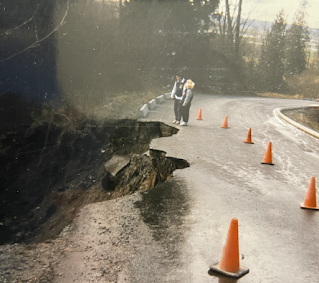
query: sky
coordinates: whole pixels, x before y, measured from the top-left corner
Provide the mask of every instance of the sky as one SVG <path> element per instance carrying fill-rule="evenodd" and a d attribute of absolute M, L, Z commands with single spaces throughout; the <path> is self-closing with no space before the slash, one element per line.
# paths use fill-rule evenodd
<path fill-rule="evenodd" d="M 243 0 L 242 9 L 242 17 L 244 18 L 248 17 L 254 20 L 267 21 L 274 22 L 275 19 L 280 10 L 283 9 L 285 14 L 285 18 L 288 24 L 293 23 L 293 18 L 300 5 L 300 0 Z M 308 5 L 306 11 L 306 21 L 309 27 L 315 28 L 319 28 L 319 0 L 308 0 Z M 230 0 L 231 5 L 237 2 L 234 0 Z M 220 2 L 222 3 L 225 1 L 221 0 Z M 249 11 L 251 13 L 249 16 Z"/>
<path fill-rule="evenodd" d="M 288 24 L 292 24 L 294 16 L 299 7 L 301 0 L 243 0 L 242 9 L 242 18 L 249 18 L 255 20 L 274 22 L 275 18 L 282 8 L 285 14 L 285 18 Z M 319 28 L 319 0 L 308 0 L 308 5 L 306 11 L 306 21 L 309 27 L 315 28 Z M 220 0 L 220 6 L 219 10 L 224 10 L 224 0 Z M 230 4 L 235 5 L 238 0 L 229 0 Z M 106 0 L 111 1 L 118 2 L 118 0 Z M 97 1 L 104 1 L 102 0 L 94 0 Z"/>

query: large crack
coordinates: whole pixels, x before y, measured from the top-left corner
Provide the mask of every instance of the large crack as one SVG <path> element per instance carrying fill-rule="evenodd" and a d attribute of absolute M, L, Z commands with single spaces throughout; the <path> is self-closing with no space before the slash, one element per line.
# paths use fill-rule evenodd
<path fill-rule="evenodd" d="M 1 136 L 0 159 L 1 170 L 0 177 L 0 195 L 1 199 L 0 218 L 0 244 L 20 242 L 40 242 L 56 236 L 71 222 L 81 207 L 89 203 L 111 199 L 136 192 L 150 189 L 172 177 L 173 170 L 189 167 L 189 163 L 184 160 L 166 156 L 165 152 L 148 148 L 152 138 L 168 137 L 179 132 L 176 128 L 168 126 L 160 122 L 140 122 L 133 120 L 115 120 L 102 123 L 87 118 L 79 111 L 71 107 L 65 107 L 58 111 L 46 111 L 29 127 L 25 127 L 11 131 L 7 131 Z M 117 172 L 111 172 L 106 164 L 112 162 L 118 165 Z M 121 157 L 125 162 L 119 167 L 116 157 Z"/>

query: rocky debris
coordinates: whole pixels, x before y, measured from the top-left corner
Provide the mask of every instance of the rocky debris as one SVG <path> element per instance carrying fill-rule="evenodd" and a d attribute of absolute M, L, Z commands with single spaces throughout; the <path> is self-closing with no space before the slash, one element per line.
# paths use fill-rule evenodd
<path fill-rule="evenodd" d="M 130 162 L 116 175 L 115 179 L 117 182 L 117 186 L 115 189 L 114 195 L 121 194 L 127 194 L 132 193 L 136 191 L 145 191 L 155 187 L 158 184 L 162 183 L 171 178 L 172 174 L 174 170 L 189 167 L 189 163 L 185 160 L 173 158 L 167 158 L 165 151 L 154 150 L 150 149 L 149 152 L 150 157 L 143 155 L 132 155 Z"/>
<path fill-rule="evenodd" d="M 130 159 L 130 157 L 128 156 L 113 155 L 113 157 L 108 161 L 104 164 L 105 170 L 111 174 L 113 176 L 114 176 L 125 166 L 129 163 Z"/>

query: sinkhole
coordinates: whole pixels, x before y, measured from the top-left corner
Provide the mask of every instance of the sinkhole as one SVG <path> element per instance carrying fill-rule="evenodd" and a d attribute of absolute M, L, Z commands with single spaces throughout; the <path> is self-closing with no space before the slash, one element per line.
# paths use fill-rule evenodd
<path fill-rule="evenodd" d="M 152 139 L 171 136 L 177 133 L 178 129 L 168 126 L 161 122 L 141 122 L 129 119 L 119 120 L 108 120 L 101 123 L 87 117 L 72 107 L 67 106 L 57 111 L 46 112 L 30 125 L 3 131 L 0 140 L 0 198 L 1 202 L 0 213 L 0 244 L 39 242 L 55 237 L 73 220 L 80 208 L 89 203 L 108 200 L 139 191 L 146 191 L 167 180 L 171 177 L 174 170 L 189 167 L 189 163 L 185 160 L 169 157 L 162 151 L 149 149 L 149 145 Z"/>

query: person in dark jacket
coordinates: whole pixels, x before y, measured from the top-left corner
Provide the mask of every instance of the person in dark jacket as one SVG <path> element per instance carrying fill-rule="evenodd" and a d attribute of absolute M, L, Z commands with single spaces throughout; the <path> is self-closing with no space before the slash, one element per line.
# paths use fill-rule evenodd
<path fill-rule="evenodd" d="M 179 124 L 182 126 L 187 126 L 187 125 L 189 118 L 189 113 L 191 104 L 193 97 L 193 89 L 195 85 L 195 83 L 191 80 L 187 80 L 186 84 L 186 90 L 183 94 L 181 112 L 181 116 L 183 120 L 183 122 Z"/>
<path fill-rule="evenodd" d="M 173 124 L 178 124 L 180 123 L 181 115 L 181 108 L 182 104 L 183 92 L 186 91 L 186 84 L 185 86 L 186 81 L 185 78 L 183 78 L 181 74 L 177 74 L 176 76 L 176 80 L 171 94 L 171 99 L 174 99 L 174 107 L 175 119 L 173 122 Z"/>

